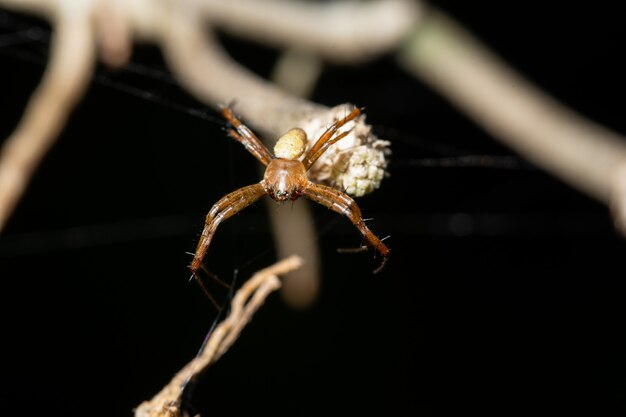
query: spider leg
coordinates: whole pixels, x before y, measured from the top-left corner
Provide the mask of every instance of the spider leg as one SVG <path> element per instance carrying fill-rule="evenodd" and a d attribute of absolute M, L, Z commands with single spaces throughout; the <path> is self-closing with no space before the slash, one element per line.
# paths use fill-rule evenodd
<path fill-rule="evenodd" d="M 366 246 L 357 246 L 359 247 L 351 248 L 339 248 L 336 250 L 340 253 L 360 253 L 365 251 L 369 248 Z"/>
<path fill-rule="evenodd" d="M 234 115 L 229 107 L 223 107 L 221 111 L 222 116 L 234 127 L 228 129 L 228 135 L 239 142 L 258 160 L 266 167 L 273 158 L 271 153 L 255 134 Z"/>
<path fill-rule="evenodd" d="M 347 116 L 328 127 L 304 157 L 303 162 L 306 170 L 308 170 L 327 149 L 330 146 L 347 135 L 351 131 L 344 132 L 334 138 L 333 137 L 338 129 L 361 114 L 361 108 L 354 108 Z"/>
<path fill-rule="evenodd" d="M 195 252 L 190 268 L 194 277 L 201 283 L 197 272 L 202 268 L 202 262 L 219 224 L 258 200 L 258 199 L 266 193 L 260 183 L 243 187 L 227 195 L 214 204 L 207 216 L 204 228 Z"/>
<path fill-rule="evenodd" d="M 312 200 L 331 209 L 336 212 L 345 215 L 359 230 L 363 236 L 366 245 L 376 250 L 381 254 L 383 258 L 380 264 L 373 272 L 378 273 L 384 266 L 391 252 L 384 243 L 366 226 L 358 206 L 354 200 L 346 194 L 333 188 L 323 185 L 309 182 L 309 185 L 304 191 L 303 195 Z"/>
<path fill-rule="evenodd" d="M 222 280 L 215 274 L 208 269 L 205 265 L 201 263 L 200 267 L 204 273 L 214 281 L 227 290 L 232 290 L 231 286 Z"/>
<path fill-rule="evenodd" d="M 218 312 L 219 310 L 220 312 L 220 306 L 216 299 L 215 298 L 204 284 L 200 277 L 194 273 L 193 273 L 190 278 L 189 280 L 191 281 L 191 279 L 195 279 L 198 284 L 205 295 Z"/>

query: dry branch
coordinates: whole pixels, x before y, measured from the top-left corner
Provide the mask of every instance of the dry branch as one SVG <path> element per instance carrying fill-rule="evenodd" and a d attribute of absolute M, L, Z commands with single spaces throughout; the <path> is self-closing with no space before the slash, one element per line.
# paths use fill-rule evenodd
<path fill-rule="evenodd" d="M 186 13 L 173 13 L 169 21 L 167 34 L 163 41 L 163 51 L 170 67 L 176 77 L 186 88 L 203 101 L 214 105 L 232 103 L 236 111 L 242 115 L 244 119 L 267 137 L 277 138 L 289 129 L 300 125 L 303 118 L 314 117 L 328 109 L 326 107 L 294 96 L 273 85 L 271 82 L 261 79 L 231 59 L 197 17 Z"/>
<path fill-rule="evenodd" d="M 603 202 L 613 208 L 618 226 L 626 232 L 626 188 L 623 168 L 626 164 L 626 138 L 575 113 L 532 85 L 489 51 L 483 45 L 447 16 L 433 11 L 429 15 L 428 21 L 419 29 L 401 51 L 400 60 L 406 68 L 424 80 L 464 111 L 494 136 L 538 166 L 555 175 L 574 187 Z"/>
<path fill-rule="evenodd" d="M 292 256 L 254 274 L 237 292 L 231 303 L 230 315 L 217 325 L 201 353 L 178 372 L 170 382 L 152 399 L 141 404 L 135 411 L 135 417 L 180 417 L 180 403 L 183 391 L 188 382 L 199 374 L 223 355 L 237 339 L 243 329 L 250 321 L 255 312 L 261 307 L 269 294 L 282 286 L 277 275 L 282 275 L 299 268 L 302 264 L 302 259 L 296 256 Z"/>
<path fill-rule="evenodd" d="M 52 39 L 50 63 L 37 90 L 32 96 L 21 121 L 11 136 L 4 142 L 0 151 L 0 231 L 19 200 L 36 168 L 64 126 L 71 112 L 83 94 L 88 84 L 90 74 L 95 64 L 94 41 L 89 25 L 82 16 L 69 16 L 60 20 Z"/>
<path fill-rule="evenodd" d="M 220 28 L 243 37 L 281 48 L 293 48 L 304 50 L 330 61 L 341 63 L 350 63 L 364 61 L 395 48 L 401 40 L 411 32 L 422 16 L 422 8 L 420 2 L 410 0 L 340 1 L 325 3 L 316 3 L 287 0 L 203 0 L 198 6 L 208 21 Z"/>

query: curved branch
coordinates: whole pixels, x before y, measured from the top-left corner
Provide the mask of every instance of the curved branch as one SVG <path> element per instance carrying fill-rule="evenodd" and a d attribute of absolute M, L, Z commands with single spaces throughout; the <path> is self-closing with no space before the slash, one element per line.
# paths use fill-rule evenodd
<path fill-rule="evenodd" d="M 195 15 L 171 12 L 161 43 L 168 65 L 183 85 L 200 99 L 215 107 L 234 102 L 234 110 L 244 115 L 245 121 L 251 124 L 266 137 L 277 138 L 295 126 L 303 128 L 309 137 L 318 137 L 328 125 L 343 117 L 348 106 L 342 105 L 331 108 L 297 97 L 248 71 L 230 58 L 209 32 L 205 31 L 201 21 Z M 342 140 L 343 145 L 354 147 L 365 145 L 375 147 L 381 143 L 373 134 L 370 128 L 362 121 L 363 129 L 355 129 L 359 134 L 359 138 L 355 139 L 356 133 L 352 133 Z M 333 154 L 333 147 L 324 155 L 330 158 Z"/>
<path fill-rule="evenodd" d="M 135 417 L 165 417 L 180 416 L 180 400 L 183 392 L 188 382 L 199 375 L 203 370 L 216 361 L 229 349 L 239 336 L 244 327 L 249 323 L 253 315 L 263 304 L 270 293 L 281 287 L 279 276 L 299 268 L 302 264 L 302 259 L 294 255 L 269 267 L 257 272 L 237 292 L 231 303 L 230 315 L 217 325 L 207 341 L 203 350 L 179 372 L 174 377 L 159 393 L 150 400 L 143 403 L 135 410 Z"/>
<path fill-rule="evenodd" d="M 201 99 L 213 105 L 235 102 L 235 110 L 244 114 L 246 119 L 265 135 L 277 137 L 299 123 L 302 119 L 313 116 L 324 111 L 325 107 L 294 96 L 276 87 L 271 83 L 256 76 L 231 59 L 214 39 L 212 34 L 205 31 L 201 21 L 194 17 L 180 14 L 171 16 L 167 32 L 162 42 L 165 58 L 177 78 L 191 91 Z"/>
<path fill-rule="evenodd" d="M 277 206 L 275 202 L 270 199 L 266 199 L 266 203 L 272 228 L 275 238 L 277 257 L 282 258 L 291 253 L 299 254 L 309 261 L 302 267 L 285 275 L 281 294 L 285 302 L 298 309 L 308 308 L 317 299 L 321 285 L 320 272 L 319 251 L 317 241 L 309 238 L 317 235 L 309 201 L 301 199 L 292 205 Z"/>
<path fill-rule="evenodd" d="M 400 61 L 409 70 L 424 80 L 468 114 L 494 136 L 534 163 L 552 173 L 574 187 L 607 204 L 625 211 L 615 219 L 626 219 L 626 187 L 614 184 L 621 177 L 619 168 L 626 165 L 626 138 L 586 119 L 567 108 L 532 85 L 491 53 L 468 33 L 449 18 L 440 13 L 434 12 L 401 51 Z"/>
<path fill-rule="evenodd" d="M 280 0 L 204 0 L 196 5 L 208 21 L 232 33 L 274 46 L 304 49 L 330 60 L 341 63 L 355 62 L 370 59 L 395 47 L 415 26 L 422 14 L 420 3 L 408 0 L 381 0 L 366 2 L 344 1 L 325 3 L 313 3 L 302 1 Z"/>
<path fill-rule="evenodd" d="M 92 32 L 87 19 L 77 18 L 59 19 L 51 45 L 51 60 L 40 84 L 32 96 L 21 121 L 13 133 L 3 145 L 0 154 L 0 228 L 1 230 L 25 189 L 35 169 L 58 135 L 77 102 L 83 95 L 88 83 L 95 61 Z"/>
<path fill-rule="evenodd" d="M 129 62 L 132 51 L 132 40 L 131 17 L 124 0 L 107 0 L 96 3 L 93 15 L 96 38 L 99 43 L 99 54 L 102 61 L 112 68 L 121 68 Z"/>
<path fill-rule="evenodd" d="M 59 7 L 58 0 L 0 0 L 0 5 L 22 12 L 35 13 L 42 16 L 49 17 L 55 14 Z"/>

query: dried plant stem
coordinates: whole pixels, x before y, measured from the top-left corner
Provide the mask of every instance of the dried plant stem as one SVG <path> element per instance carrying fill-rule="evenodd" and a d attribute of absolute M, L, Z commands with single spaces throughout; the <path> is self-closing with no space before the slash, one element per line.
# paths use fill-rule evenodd
<path fill-rule="evenodd" d="M 319 105 L 292 95 L 277 87 L 270 82 L 261 79 L 239 65 L 229 57 L 196 17 L 181 13 L 171 17 L 168 34 L 164 41 L 164 53 L 171 69 L 184 86 L 205 102 L 215 105 L 233 103 L 236 111 L 244 115 L 246 120 L 265 136 L 276 138 L 294 126 L 299 126 L 302 119 L 314 117 L 328 109 L 324 106 Z"/>
<path fill-rule="evenodd" d="M 4 143 L 0 151 L 0 231 L 18 202 L 34 171 L 63 128 L 71 111 L 82 96 L 87 86 L 95 60 L 93 37 L 88 23 L 80 17 L 61 19 L 55 31 L 51 47 L 51 60 L 40 85 L 32 96 L 21 121 L 13 133 Z"/>
<path fill-rule="evenodd" d="M 619 169 L 626 165 L 626 138 L 586 119 L 567 108 L 532 85 L 491 53 L 467 32 L 443 14 L 433 11 L 401 52 L 400 60 L 406 68 L 420 77 L 468 114 L 494 136 L 534 163 L 557 176 L 576 188 L 622 212 L 615 217 L 626 222 L 626 187 L 619 187 L 615 181 L 625 181 L 624 172 Z"/>
<path fill-rule="evenodd" d="M 197 4 L 199 8 L 208 21 L 219 27 L 232 33 L 270 45 L 283 48 L 296 48 L 307 51 L 327 60 L 344 63 L 368 60 L 395 47 L 415 27 L 422 15 L 421 2 L 410 0 L 380 0 L 363 2 L 355 1 L 338 1 L 326 3 L 286 0 L 205 0 Z"/>
<path fill-rule="evenodd" d="M 272 227 L 276 237 L 276 244 L 277 256 L 281 258 L 286 256 L 290 253 L 295 253 L 307 259 L 307 263 L 302 267 L 286 275 L 283 280 L 283 286 L 281 292 L 282 297 L 289 305 L 298 309 L 308 308 L 317 298 L 320 289 L 319 250 L 316 240 L 302 239 L 302 236 L 315 236 L 315 227 L 309 201 L 301 199 L 293 204 L 280 206 L 270 199 L 266 199 Z"/>
<path fill-rule="evenodd" d="M 231 310 L 227 318 L 217 325 L 206 344 L 202 352 L 175 375 L 173 379 L 152 399 L 141 404 L 135 411 L 135 417 L 172 417 L 180 415 L 180 399 L 187 382 L 194 378 L 212 363 L 218 360 L 234 343 L 243 329 L 250 321 L 255 312 L 261 307 L 269 294 L 282 286 L 277 275 L 282 275 L 299 268 L 302 264 L 302 259 L 296 256 L 292 256 L 254 274 L 237 292 L 231 303 Z"/>
<path fill-rule="evenodd" d="M 299 97 L 309 98 L 312 94 L 322 72 L 323 68 L 323 61 L 318 57 L 304 50 L 292 48 L 283 52 L 274 66 L 271 77 L 272 81 L 285 90 Z"/>

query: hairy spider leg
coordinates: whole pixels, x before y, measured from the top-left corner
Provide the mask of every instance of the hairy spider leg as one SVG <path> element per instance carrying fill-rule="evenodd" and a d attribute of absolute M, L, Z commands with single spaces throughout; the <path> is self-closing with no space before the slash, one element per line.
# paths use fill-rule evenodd
<path fill-rule="evenodd" d="M 201 262 L 200 266 L 203 272 L 208 276 L 215 282 L 227 290 L 231 291 L 231 285 L 225 282 L 212 272 L 202 263 Z"/>
<path fill-rule="evenodd" d="M 222 115 L 234 128 L 228 129 L 228 135 L 239 142 L 258 160 L 266 167 L 273 158 L 272 154 L 256 135 L 251 130 L 235 117 L 230 108 L 225 107 L 220 110 Z"/>
<path fill-rule="evenodd" d="M 354 200 L 346 194 L 338 190 L 328 186 L 309 182 L 308 186 L 304 191 L 303 195 L 313 201 L 325 206 L 334 211 L 347 217 L 359 230 L 363 236 L 367 245 L 375 249 L 381 254 L 383 258 L 379 266 L 372 272 L 377 273 L 384 267 L 391 252 L 384 243 L 366 226 L 358 206 Z"/>
<path fill-rule="evenodd" d="M 217 310 L 220 311 L 222 307 L 204 284 L 199 274 L 193 273 L 189 279 L 195 279 L 198 284 L 205 295 Z M 232 286 L 223 281 L 216 275 L 212 272 L 202 263 L 200 263 L 200 269 L 208 276 L 214 281 L 224 288 L 230 291 L 232 290 Z"/>
<path fill-rule="evenodd" d="M 352 130 L 352 128 L 348 130 L 347 130 L 325 142 L 322 147 L 318 150 L 316 154 L 312 156 L 311 161 L 313 161 L 309 164 L 309 168 L 328 148 L 328 147 L 339 141 L 341 139 L 348 135 Z M 305 168 L 305 169 L 309 169 L 306 166 L 305 164 Z"/>
<path fill-rule="evenodd" d="M 259 183 L 241 188 L 227 195 L 214 204 L 207 216 L 204 228 L 195 252 L 190 268 L 193 275 L 202 286 L 202 284 L 197 274 L 216 230 L 220 223 L 252 204 L 265 194 L 264 187 Z"/>
<path fill-rule="evenodd" d="M 347 135 L 349 132 L 344 132 L 333 139 L 333 137 L 337 130 L 344 125 L 357 117 L 361 114 L 361 108 L 355 108 L 345 117 L 329 126 L 326 130 L 308 152 L 302 161 L 307 171 L 319 157 L 325 152 L 328 147 Z"/>
<path fill-rule="evenodd" d="M 192 277 L 196 281 L 205 295 L 209 300 L 215 308 L 216 310 L 220 311 L 220 306 L 216 299 L 215 298 L 204 284 L 204 283 L 201 279 L 196 273 L 192 273 L 190 280 L 191 281 Z"/>

